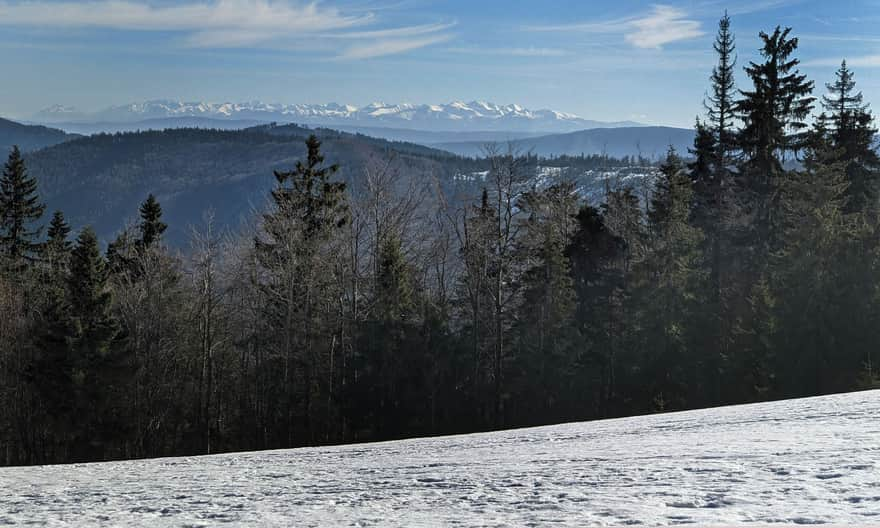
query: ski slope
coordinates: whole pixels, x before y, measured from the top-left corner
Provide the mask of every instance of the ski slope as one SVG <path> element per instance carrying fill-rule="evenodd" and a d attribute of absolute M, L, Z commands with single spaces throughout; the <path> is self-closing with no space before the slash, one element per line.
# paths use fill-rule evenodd
<path fill-rule="evenodd" d="M 702 525 L 831 523 L 853 525 L 880 524 L 880 390 L 835 396 L 491 433 L 346 446 L 111 463 L 0 469 L 0 525 L 33 523 L 52 526 L 200 526 L 227 524 L 274 526 L 393 526 L 664 525 L 694 523 Z"/>

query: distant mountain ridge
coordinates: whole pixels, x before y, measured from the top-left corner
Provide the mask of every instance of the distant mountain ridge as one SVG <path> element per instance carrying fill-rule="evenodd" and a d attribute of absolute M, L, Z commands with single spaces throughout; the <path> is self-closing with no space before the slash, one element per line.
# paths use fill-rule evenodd
<path fill-rule="evenodd" d="M 695 133 L 693 129 L 643 126 L 638 127 L 604 128 L 591 129 L 568 133 L 547 135 L 511 140 L 510 144 L 517 150 L 530 153 L 541 157 L 591 155 L 604 154 L 614 157 L 635 156 L 640 155 L 649 159 L 660 159 L 672 145 L 681 156 L 688 156 L 688 148 L 692 147 Z M 433 144 L 432 147 L 463 156 L 478 157 L 485 154 L 486 141 L 461 141 Z"/>
<path fill-rule="evenodd" d="M 92 113 L 81 112 L 73 108 L 57 105 L 48 108 L 33 116 L 32 120 L 39 123 L 55 124 L 62 123 L 118 123 L 175 118 L 205 118 L 220 120 L 293 123 L 324 126 L 343 125 L 366 127 L 387 127 L 434 131 L 450 131 L 564 132 L 594 128 L 608 128 L 642 126 L 634 122 L 603 122 L 581 118 L 573 114 L 546 109 L 531 110 L 516 104 L 501 105 L 483 101 L 462 102 L 458 101 L 445 104 L 396 104 L 374 103 L 361 107 L 344 104 L 269 104 L 261 102 L 229 103 L 188 102 L 167 100 L 155 100 L 111 107 Z"/>
<path fill-rule="evenodd" d="M 206 117 L 186 117 L 154 118 L 125 122 L 111 122 L 103 121 L 99 122 L 75 121 L 52 123 L 52 125 L 69 133 L 85 135 L 104 133 L 110 134 L 143 131 L 158 131 L 170 129 L 196 128 L 210 130 L 241 130 L 257 126 L 267 125 L 265 121 L 255 120 L 221 119 Z"/>

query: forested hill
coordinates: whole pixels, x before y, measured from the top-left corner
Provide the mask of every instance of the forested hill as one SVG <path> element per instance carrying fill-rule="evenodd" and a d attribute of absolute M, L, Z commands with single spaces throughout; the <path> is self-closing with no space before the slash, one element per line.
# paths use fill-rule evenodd
<path fill-rule="evenodd" d="M 5 155 L 13 145 L 17 145 L 24 151 L 34 150 L 68 141 L 79 136 L 56 129 L 43 126 L 27 125 L 5 119 L 0 117 L 0 151 Z"/>
<path fill-rule="evenodd" d="M 273 170 L 290 170 L 304 154 L 304 138 L 311 133 L 317 133 L 322 140 L 327 159 L 339 164 L 341 178 L 351 181 L 370 168 L 394 160 L 395 169 L 405 171 L 409 177 L 451 179 L 457 172 L 471 170 L 475 162 L 425 147 L 327 130 L 312 130 L 291 125 L 281 126 L 268 125 L 239 131 L 176 129 L 84 137 L 25 155 L 28 169 L 36 179 L 49 210 L 62 210 L 74 226 L 93 225 L 101 239 L 108 240 L 137 214 L 137 207 L 149 193 L 155 194 L 162 204 L 170 227 L 166 237 L 173 245 L 185 242 L 189 226 L 199 224 L 205 211 L 212 210 L 219 225 L 234 228 L 244 219 L 251 218 L 253 210 L 262 208 L 274 182 Z"/>

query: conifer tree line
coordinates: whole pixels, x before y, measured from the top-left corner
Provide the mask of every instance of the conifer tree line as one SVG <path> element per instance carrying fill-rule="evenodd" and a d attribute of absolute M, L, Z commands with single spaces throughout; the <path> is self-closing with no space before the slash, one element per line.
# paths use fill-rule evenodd
<path fill-rule="evenodd" d="M 880 387 L 876 343 L 880 342 L 880 186 L 873 117 L 845 61 L 822 91 L 798 71 L 798 40 L 787 27 L 759 34 L 760 57 L 744 66 L 746 84 L 738 86 L 736 45 L 730 19 L 724 15 L 713 47 L 718 57 L 690 153 L 669 150 L 647 192 L 623 184 L 609 185 L 603 203 L 587 203 L 572 181 L 538 179 L 530 157 L 496 147 L 487 151 L 491 169 L 467 198 L 444 196 L 439 186 L 405 177 L 391 161 L 370 165 L 350 186 L 340 181 L 314 135 L 307 140 L 307 156 L 288 171 L 277 171 L 267 207 L 241 235 L 221 231 L 208 213 L 185 251 L 166 246 L 161 203 L 150 194 L 137 212 L 138 218 L 103 249 L 91 228 L 73 229 L 59 210 L 49 217 L 18 148 L 9 153 L 0 186 L 0 463 L 34 464 L 209 453 L 390 439 L 622 416 Z"/>

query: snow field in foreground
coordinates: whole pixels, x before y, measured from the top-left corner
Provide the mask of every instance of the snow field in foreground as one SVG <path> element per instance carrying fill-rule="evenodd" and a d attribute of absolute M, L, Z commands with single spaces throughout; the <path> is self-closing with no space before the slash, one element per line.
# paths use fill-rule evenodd
<path fill-rule="evenodd" d="M 880 390 L 842 395 L 490 433 L 345 446 L 109 463 L 0 469 L 0 525 L 31 523 L 53 526 L 205 526 L 223 524 L 274 526 L 392 526 L 665 525 L 691 523 L 710 525 L 834 523 L 844 525 L 880 524 Z"/>

